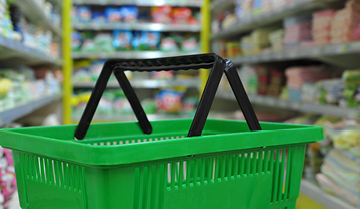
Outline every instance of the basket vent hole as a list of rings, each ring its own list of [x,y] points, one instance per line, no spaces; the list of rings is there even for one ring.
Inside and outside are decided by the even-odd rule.
[[[131,143],[136,143],[136,141],[134,140],[132,140]]]
[[[129,140],[127,140],[126,139],[125,144],[129,144]]]
[[[100,146],[104,146],[104,142],[102,142],[101,141]]]
[[[117,143],[117,141],[115,141],[114,140],[113,145],[116,145]]]

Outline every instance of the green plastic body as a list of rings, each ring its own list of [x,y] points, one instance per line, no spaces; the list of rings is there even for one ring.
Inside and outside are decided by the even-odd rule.
[[[92,124],[85,139],[81,141],[74,141],[75,125],[47,127],[38,127],[0,130],[0,145],[13,150],[14,161],[19,194],[20,204],[23,209],[62,209],[66,208],[87,209],[208,209],[262,209],[271,208],[294,209],[299,192],[306,144],[314,142],[323,138],[322,128],[314,126],[261,123],[263,130],[250,132],[245,121],[207,120],[201,137],[185,138],[191,123],[191,119],[152,121],[153,133],[145,136],[136,122],[99,124]]]

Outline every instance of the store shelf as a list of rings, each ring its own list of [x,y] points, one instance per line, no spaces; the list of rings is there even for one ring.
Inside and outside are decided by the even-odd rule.
[[[89,58],[106,59],[112,59],[110,58],[117,59],[128,59],[132,58],[137,59],[142,59],[155,58],[164,57],[179,56],[193,54],[197,54],[201,52],[185,53],[187,52],[172,52],[152,51],[115,51],[117,52],[112,52],[106,53],[102,52],[98,53],[92,52],[87,53],[85,52],[73,52],[71,56],[75,59],[85,59]]]
[[[316,9],[324,7],[329,0],[294,0],[287,3],[280,7],[275,8],[261,14],[245,17],[235,25],[229,28],[223,30],[211,36],[212,39],[228,39],[245,32],[267,25],[281,21],[285,17],[293,15],[301,14],[312,11]]]
[[[26,103],[25,103],[11,109],[0,112],[0,126],[4,126],[4,125],[29,114],[36,110],[41,108],[51,103],[60,99],[62,97],[59,95],[50,95],[52,96],[48,96]]]
[[[238,65],[246,63],[278,62],[282,61],[311,58],[309,59],[321,60],[325,62],[333,62],[333,64],[337,64],[341,65],[345,67],[355,67],[359,66],[359,63],[350,62],[342,57],[338,60],[334,59],[326,59],[326,57],[347,56],[346,58],[350,59],[352,54],[354,55],[355,61],[358,60],[358,54],[360,51],[360,42],[351,42],[349,43],[342,43],[319,46],[290,49],[282,51],[266,51],[259,54],[238,56],[238,57],[231,58],[234,64]],[[353,65],[356,64],[356,66]]]
[[[62,64],[62,60],[60,59],[56,59],[47,55],[44,53],[32,48],[26,46],[21,43],[5,37],[0,35],[0,60],[12,60],[17,63],[32,65],[43,64],[59,66],[63,65]]]
[[[73,23],[73,28],[77,30],[139,30],[154,31],[158,31],[185,32],[199,32],[201,29],[201,25],[197,25],[177,24],[179,25],[173,24],[151,23],[115,23],[95,24],[91,23],[87,24],[83,23],[75,23],[74,25]]]
[[[219,0],[211,4],[211,10],[212,14],[217,14],[221,12],[225,11],[231,8],[233,9],[234,7],[234,0]]]
[[[202,1],[200,0],[73,0],[73,3],[77,5],[128,5],[149,6],[161,6],[168,5],[173,6],[194,7],[201,7],[202,5]]]
[[[62,6],[62,0],[46,0],[49,1],[58,12],[61,12]]]
[[[62,34],[61,29],[58,28],[54,26],[50,19],[50,17],[46,16],[46,15],[43,10],[38,4],[35,0],[15,0],[14,2],[20,9],[22,13],[36,25],[40,25],[50,30],[55,34],[61,38]]]
[[[148,79],[150,80],[130,80],[131,85],[135,88],[162,88],[167,87],[182,86],[190,88],[195,88],[199,87],[200,83],[201,82],[197,79],[171,80],[152,80]],[[73,87],[76,88],[92,88],[95,86],[95,82],[74,82]],[[111,82],[107,84],[107,87],[112,88],[120,88],[119,84],[116,82]]]
[[[137,121],[137,120],[134,114],[124,115],[99,116],[95,114],[94,119],[93,117],[93,122],[100,122],[107,121],[105,122],[114,121]],[[173,114],[175,115],[169,114],[147,114],[147,116],[150,121],[161,120],[173,119],[186,118],[193,118],[193,116],[189,115]],[[73,122],[76,123],[80,120],[80,116],[74,116],[73,118]]]
[[[356,208],[329,194],[320,189],[317,185],[306,180],[302,180],[301,183],[300,192],[305,195],[317,202],[325,207],[329,209],[356,209]]]
[[[354,108],[349,108],[341,107],[333,105],[325,104],[319,104],[306,102],[302,102],[289,100],[284,100],[279,98],[268,96],[252,95],[248,95],[251,103],[255,104],[264,105],[272,107],[281,108],[298,111],[308,113],[320,114],[337,117],[344,118],[360,120],[360,109]],[[215,97],[225,99],[235,100],[234,95],[229,93],[218,93]]]

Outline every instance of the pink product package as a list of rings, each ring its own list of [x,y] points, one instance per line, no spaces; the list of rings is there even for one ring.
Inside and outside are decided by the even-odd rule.
[[[325,38],[321,39],[315,39],[314,41],[314,45],[317,46],[326,45],[331,43],[331,38]]]
[[[312,36],[311,33],[286,33],[284,38],[283,41],[285,43],[295,43],[303,41],[308,41],[312,40]]]
[[[314,46],[314,42],[312,41],[302,41],[300,45],[300,47],[310,47]]]
[[[324,33],[328,33],[330,31],[331,27],[329,24],[328,26],[324,27],[313,27],[312,30],[313,33],[320,33],[318,34]]]
[[[322,10],[324,11],[317,12],[313,14],[314,19],[315,18],[328,17],[332,17],[335,13],[337,11],[333,10]]]
[[[360,10],[360,2],[357,0],[348,0],[345,4],[345,8],[348,9]]]
[[[332,19],[327,20],[315,21],[314,21],[312,25],[313,29],[314,27],[323,28],[330,27],[330,26],[332,23]]]

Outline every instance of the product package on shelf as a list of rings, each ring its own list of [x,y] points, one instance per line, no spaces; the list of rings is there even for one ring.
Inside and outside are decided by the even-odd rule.
[[[318,90],[319,88],[318,102],[322,103],[333,104],[337,105],[343,97],[343,93],[345,88],[344,81],[340,78],[336,78],[332,79],[328,79],[317,82]]]
[[[257,66],[256,68],[258,79],[258,92],[256,92],[260,95],[266,95],[267,93],[269,81],[269,69],[264,66]]]
[[[256,95],[258,91],[259,82],[257,74],[256,68],[253,67],[248,65],[243,65],[240,70],[239,72],[239,76],[240,76],[244,87],[248,95]],[[228,84],[227,86],[229,86]]]
[[[333,10],[322,10],[324,11],[317,12],[313,14],[312,30],[312,34],[314,42],[314,45],[323,45],[330,44],[331,42],[331,26],[333,18],[335,11]]]
[[[33,70],[25,67],[21,67],[17,68],[0,69],[0,112],[17,106],[41,97],[55,94],[60,93],[60,82],[53,72],[49,70],[45,73],[43,73],[43,78],[37,78]]]
[[[253,43],[253,48],[252,53],[261,53],[263,49],[271,47],[270,46],[269,34],[277,30],[277,28],[275,27],[267,27],[265,28],[256,29],[250,34],[252,45]]]
[[[331,43],[341,43],[353,41],[355,40],[355,36],[354,33],[357,28],[359,28],[360,20],[360,3],[356,0],[348,0],[344,9],[336,11],[332,20],[331,29]]]
[[[37,50],[45,54],[55,58],[59,58],[59,44],[54,41],[52,32],[43,29],[28,22],[23,15],[18,7],[14,4],[0,4],[0,22],[1,20],[0,34],[10,39],[21,42],[26,46]],[[58,14],[52,8],[51,4],[47,2],[38,2],[44,9],[45,13],[55,27],[60,27],[60,18]]]
[[[303,178],[311,181],[315,180],[317,174],[320,173],[321,167],[323,163],[323,157],[333,148],[332,142],[327,134],[324,134],[324,140],[314,143],[308,145],[306,150],[303,174]],[[296,124],[300,124],[315,125],[324,127],[328,123],[334,123],[340,121],[341,119],[333,117],[326,116],[322,116],[311,114],[308,114],[300,116],[288,120],[284,123]]]
[[[344,84],[344,90],[342,96],[343,96],[339,103],[340,106],[345,107],[353,107],[358,108],[360,103],[360,70],[348,70],[343,73],[342,77]]]
[[[285,70],[285,74],[287,79],[287,83],[286,85],[288,89],[289,97],[292,100],[297,101],[301,101],[302,97],[302,91],[301,91],[303,83],[313,83],[317,81],[329,78],[330,74],[328,70],[327,70],[322,66],[309,66],[307,67],[290,67]]]
[[[333,142],[334,148],[329,151],[324,158],[324,162],[321,167],[321,173],[317,174],[316,178],[322,188],[326,191],[334,195],[356,207],[360,207],[360,129],[360,124],[354,121],[349,120],[345,120],[337,123],[327,123],[324,127],[324,132],[330,139]]]
[[[263,28],[256,29],[248,36],[246,36],[242,37],[241,42],[241,50],[245,55],[256,54],[260,53],[271,46],[271,41],[269,37],[269,34],[279,29],[276,27],[267,27]]]
[[[311,45],[312,37],[311,31],[312,23],[311,24],[312,19],[311,15],[301,15],[303,16],[286,17],[283,22],[285,31],[284,40],[283,40],[285,48],[295,48],[301,46],[305,44],[307,45]]]
[[[92,33],[94,32],[72,32],[72,39],[71,46],[73,52],[96,53],[98,52],[111,53],[118,51],[153,51],[158,50],[168,52],[168,51],[195,52],[200,51],[199,37],[190,33],[180,34],[171,34],[166,36],[159,32],[153,31],[137,31],[133,32],[128,30],[115,30],[111,33],[107,32]]]
[[[185,92],[182,90],[178,90],[170,88],[165,89],[161,89],[151,98],[144,98],[141,102],[146,114],[160,114],[164,115],[168,114],[173,115],[185,115],[192,116],[195,112],[198,101],[198,99],[196,96],[186,95],[185,97]],[[95,115],[95,118],[99,118],[102,120],[109,120],[107,119],[116,120],[121,120],[121,116],[128,116],[133,116],[133,112],[130,104],[121,90],[107,90],[104,94],[99,103],[98,109]],[[90,96],[91,92],[85,92],[74,95],[72,99],[73,111],[73,116],[79,116],[81,115]],[[114,116],[118,116],[117,118]]]
[[[268,37],[271,44],[271,49],[274,51],[280,51],[284,49],[283,45],[284,31],[283,29],[279,29],[270,33],[269,32],[269,37]]]

